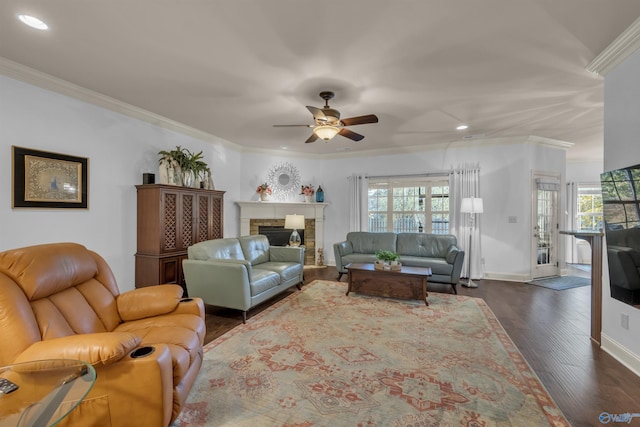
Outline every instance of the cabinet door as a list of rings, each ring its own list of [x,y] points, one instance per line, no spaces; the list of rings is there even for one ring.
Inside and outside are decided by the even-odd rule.
[[[199,242],[213,239],[211,231],[211,212],[211,196],[208,194],[197,194],[197,201],[196,232],[196,242]]]
[[[222,196],[218,194],[211,194],[199,193],[197,197],[196,232],[196,242],[221,238],[223,237],[222,228]]]
[[[161,228],[162,232],[161,239],[161,252],[171,252],[179,249],[179,242],[178,227],[180,218],[179,217],[179,207],[180,201],[179,192],[174,190],[163,190],[161,196]]]
[[[223,238],[223,194],[214,194],[210,196],[211,200],[210,231],[210,239],[214,239]]]
[[[181,261],[180,257],[169,257],[160,259],[159,266],[159,273],[160,279],[159,284],[171,283],[174,284],[180,284],[181,266]]]
[[[185,250],[196,242],[196,233],[197,225],[196,216],[198,208],[196,204],[197,196],[196,192],[187,191],[180,192],[180,195],[178,225],[179,223],[178,236],[178,250]]]

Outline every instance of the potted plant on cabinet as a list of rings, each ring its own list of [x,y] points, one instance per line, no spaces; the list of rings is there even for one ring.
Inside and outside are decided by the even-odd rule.
[[[193,153],[189,150],[180,146],[176,146],[175,150],[164,150],[157,152],[161,156],[159,160],[161,167],[165,166],[167,170],[168,183],[174,185],[181,185],[189,187],[193,187],[198,176],[202,181],[202,174],[206,172],[210,177],[210,171],[207,164],[202,160],[203,156],[203,152]]]

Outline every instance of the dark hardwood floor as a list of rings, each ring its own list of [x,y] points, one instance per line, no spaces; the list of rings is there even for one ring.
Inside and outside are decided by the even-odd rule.
[[[480,280],[478,288],[470,289],[458,285],[458,294],[484,299],[567,418],[573,427],[600,426],[599,416],[603,411],[612,414],[640,413],[640,378],[590,341],[590,287],[584,287],[558,291],[521,283],[487,280]],[[243,322],[239,311],[207,306],[207,343],[228,331]],[[335,267],[305,268],[305,285],[317,279],[336,281],[337,275]],[[249,319],[272,304],[298,290],[294,287],[290,290],[248,312]],[[429,283],[429,292],[440,292],[451,293],[451,287]],[[640,418],[634,418],[629,425],[640,426]],[[571,274],[584,274],[577,271]],[[346,282],[346,275],[341,280]]]

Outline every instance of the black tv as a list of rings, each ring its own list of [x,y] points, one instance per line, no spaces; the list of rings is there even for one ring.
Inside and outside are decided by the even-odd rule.
[[[610,281],[611,297],[623,302],[640,307],[640,164],[602,173],[600,177],[602,193],[604,229],[606,238]]]

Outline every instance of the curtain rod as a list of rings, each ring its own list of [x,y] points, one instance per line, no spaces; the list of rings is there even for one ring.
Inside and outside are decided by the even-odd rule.
[[[366,179],[383,179],[404,178],[411,178],[426,177],[430,177],[447,176],[452,172],[446,171],[436,172],[421,174],[398,175],[371,176],[365,176]]]

